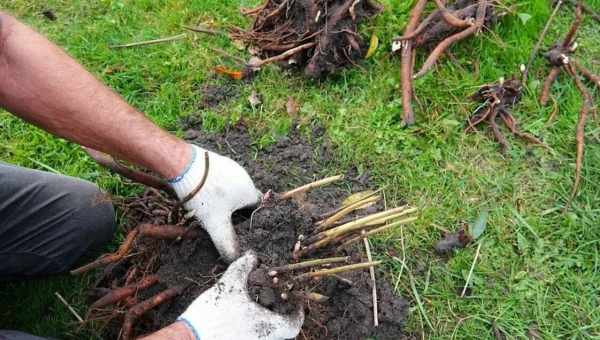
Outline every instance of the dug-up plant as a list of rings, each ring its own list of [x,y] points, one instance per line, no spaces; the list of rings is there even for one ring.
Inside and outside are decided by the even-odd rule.
[[[405,29],[404,35],[394,39],[392,49],[400,52],[401,64],[401,79],[402,101],[404,114],[402,121],[404,125],[412,125],[415,121],[412,105],[413,93],[413,80],[422,76],[429,72],[443,54],[454,44],[487,29],[496,22],[498,15],[495,11],[495,1],[485,0],[457,0],[448,4],[443,0],[433,0],[437,8],[421,21],[421,17],[429,0],[418,0],[414,6]],[[418,72],[414,73],[415,53],[418,48],[432,49]]]
[[[373,313],[375,324],[382,323],[375,332],[391,332],[397,335],[401,332],[397,321],[405,311],[404,300],[397,300],[389,286],[380,286],[380,292],[386,296],[378,310],[374,272],[370,270],[371,278],[363,271],[381,264],[363,253],[362,243],[370,236],[416,221],[416,209],[406,205],[378,212],[382,198],[381,191],[364,191],[350,195],[335,209],[317,216],[312,213],[310,200],[306,199],[308,191],[341,180],[344,176],[332,176],[280,194],[267,191],[261,203],[248,217],[235,226],[242,249],[254,249],[261,262],[248,279],[249,292],[260,305],[280,313],[288,313],[300,307],[307,309],[311,317],[303,331],[307,338],[315,338],[320,331],[312,326],[338,319],[338,327],[324,330],[333,335],[346,331],[340,324],[348,322],[347,316],[340,312],[340,307],[366,298],[371,307],[362,303],[352,307],[356,317],[364,319],[367,311]],[[123,339],[133,339],[137,329],[149,329],[141,326],[149,313],[167,303],[176,304],[178,298],[191,293],[193,298],[212,285],[226,266],[220,263],[206,235],[191,222],[191,215],[180,212],[181,203],[152,189],[149,193],[126,204],[125,209],[135,210],[137,215],[150,216],[152,223],[144,223],[130,229],[116,252],[104,255],[92,262],[72,271],[73,276],[99,269],[96,282],[107,282],[111,288],[98,288],[98,298],[91,304],[85,321],[106,324],[120,322],[118,334],[112,334]],[[207,252],[202,259],[193,258],[202,262],[204,267],[192,266],[199,273],[190,273],[189,268],[179,273],[183,259],[178,252],[175,257],[163,256],[176,248],[185,249],[186,244],[194,249],[199,246]],[[132,179],[142,178],[148,183],[164,189],[161,184],[125,167],[108,156],[88,150],[93,157],[112,169]],[[357,331],[366,336],[372,333],[370,329],[363,327]],[[204,277],[206,282],[199,282],[186,275]],[[366,289],[367,285],[372,285],[373,295]]]

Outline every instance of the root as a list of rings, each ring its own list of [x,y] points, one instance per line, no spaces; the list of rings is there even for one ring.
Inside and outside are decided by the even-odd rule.
[[[111,156],[102,152],[86,147],[82,147],[86,153],[100,165],[111,170],[116,173],[135,182],[163,191],[174,197],[176,197],[174,190],[170,187],[166,181],[155,176],[131,169],[119,163]]]
[[[434,0],[435,3],[439,10],[444,21],[450,25],[457,28],[465,28],[470,26],[474,23],[469,20],[465,20],[458,18],[448,10],[445,6],[444,2],[441,0]]]
[[[115,304],[122,301],[135,294],[137,291],[149,288],[155,284],[159,281],[159,277],[156,275],[149,275],[144,278],[136,284],[124,287],[119,288],[112,290],[92,304],[89,309],[90,311],[101,308],[107,306]]]
[[[545,80],[543,84],[542,90],[540,96],[540,105],[545,106],[549,100],[551,87],[557,78],[561,70],[558,66],[553,66],[551,70]]]
[[[138,227],[140,232],[140,236],[144,236],[149,237],[156,239],[169,240],[175,240],[181,238],[190,239],[194,239],[200,237],[200,233],[198,229],[190,227],[186,227],[174,225],[161,225],[147,224],[143,224]]]
[[[402,121],[404,126],[408,126],[414,124],[415,120],[414,113],[412,106],[413,88],[412,80],[413,66],[413,56],[414,52],[413,41],[407,40],[402,43],[401,56],[401,70],[403,117]],[[413,9],[411,13],[409,21],[405,31],[405,36],[410,36],[416,29],[420,18],[427,2],[427,0],[419,0]]]
[[[548,19],[544,28],[539,37],[537,42],[529,56],[528,62],[522,76],[522,83],[525,84],[527,83],[528,74],[534,60],[537,55],[545,37],[549,29],[551,24],[560,8],[563,2],[562,0],[559,0],[556,4],[553,11]],[[544,105],[546,104],[541,104]]]
[[[486,121],[492,130],[494,137],[499,144],[502,153],[507,153],[509,146],[507,140],[500,130],[497,121],[499,115],[502,121],[508,128],[512,134],[532,144],[539,145],[549,148],[546,144],[531,134],[519,130],[516,121],[509,111],[521,98],[522,87],[521,82],[513,77],[512,79],[503,82],[499,84],[485,85],[481,87],[475,95],[473,95],[473,99],[478,101],[483,102],[475,111],[468,120],[468,125],[465,129],[465,132],[474,130],[477,125]]]
[[[594,20],[600,23],[600,14],[582,2],[577,0],[565,0],[571,5],[576,6],[581,3],[582,10],[586,13]]]
[[[70,272],[71,275],[78,275],[84,273],[93,269],[97,268],[116,262],[120,260],[129,252],[133,245],[135,240],[138,236],[139,230],[136,228],[129,232],[126,237],[124,241],[116,252],[111,254],[107,254],[102,256],[98,259],[88,264],[78,268],[71,271]]]
[[[573,59],[571,59],[570,63],[574,66],[576,70],[580,72],[586,79],[594,84],[600,89],[600,76],[594,74],[588,69]]]
[[[574,183],[569,200],[566,206],[567,208],[576,195],[580,184],[583,161],[585,142],[585,126],[588,114],[592,106],[592,98],[589,91],[578,77],[573,66],[567,65],[565,68],[567,72],[571,75],[574,80],[577,87],[583,98],[583,103],[580,112],[576,130],[576,166]]]
[[[543,146],[547,148],[549,147],[536,137],[528,133],[523,132],[518,129],[516,122],[513,116],[508,112],[504,110],[500,110],[499,113],[501,118],[512,133],[516,136],[524,140],[529,143]]]
[[[582,4],[579,0],[575,10],[575,19],[565,37],[562,43],[562,47],[565,48],[569,48],[573,43],[575,39],[578,30],[581,24],[582,20]]]
[[[424,20],[422,22],[415,30],[410,33],[407,33],[406,31],[408,31],[408,25],[407,28],[404,35],[399,37],[394,38],[393,41],[399,41],[410,40],[415,39],[415,38],[423,33],[433,21],[439,17],[439,11],[434,11],[436,12],[433,12]]]
[[[492,109],[491,113],[488,118],[488,121],[493,133],[496,140],[500,145],[502,154],[506,154],[507,152],[509,147],[506,139],[500,130],[496,122],[497,112],[497,110],[493,109]]]
[[[159,305],[168,301],[181,294],[185,290],[185,286],[177,286],[163,291],[148,299],[131,307],[126,314],[125,317],[122,329],[122,339],[127,340],[132,339],[133,327],[136,320],[145,313]]]
[[[130,231],[116,253],[104,255],[92,262],[69,272],[72,275],[78,275],[103,266],[120,261],[122,259],[128,254],[138,236],[144,236],[159,239],[172,239],[170,240],[181,238],[192,239],[196,238],[200,235],[198,230],[191,230],[185,227],[173,225],[164,225],[142,224]]]
[[[474,34],[482,28],[485,19],[487,7],[487,0],[480,0],[477,11],[475,23],[464,30],[449,37],[440,42],[431,53],[422,66],[419,72],[414,75],[413,79],[419,78],[427,73],[435,64],[440,57],[446,50],[449,46]]]

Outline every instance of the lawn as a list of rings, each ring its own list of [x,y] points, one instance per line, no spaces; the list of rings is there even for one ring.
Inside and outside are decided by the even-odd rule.
[[[239,13],[239,6],[253,7],[258,0],[231,1],[135,0],[62,1],[14,0],[0,6],[49,37],[159,125],[179,134],[177,120],[193,114],[203,117],[206,129],[219,129],[242,118],[250,122],[257,147],[261,147],[286,134],[292,122],[284,107],[289,95],[301,104],[300,124],[318,123],[326,128],[342,164],[368,172],[378,185],[385,186],[388,204],[405,200],[421,209],[419,220],[401,231],[375,238],[376,256],[386,261],[382,272],[411,303],[406,330],[422,338],[494,338],[494,328],[511,338],[600,338],[600,227],[600,129],[597,120],[587,125],[585,162],[580,193],[566,213],[562,211],[572,186],[575,163],[575,127],[581,99],[572,81],[562,76],[552,89],[559,111],[556,120],[547,124],[552,108],[538,105],[539,89],[548,69],[539,57],[535,63],[522,102],[513,110],[522,129],[540,136],[552,150],[532,146],[510,136],[511,150],[503,157],[488,131],[464,135],[463,123],[476,106],[467,98],[481,85],[515,73],[528,56],[550,13],[547,0],[505,0],[514,13],[502,19],[490,34],[484,34],[452,47],[452,59],[444,58],[434,72],[416,82],[416,126],[407,129],[400,127],[399,60],[389,54],[391,38],[403,32],[412,1],[386,0],[386,12],[360,29],[365,38],[375,33],[382,43],[376,53],[358,68],[348,69],[322,82],[307,81],[298,74],[285,73],[273,66],[264,68],[255,80],[241,86],[241,94],[224,105],[210,110],[199,109],[201,84],[216,81],[211,70],[216,65],[234,66],[205,48],[212,45],[242,57],[246,55],[225,38],[190,34],[186,39],[166,44],[118,50],[108,49],[108,45],[179,34],[184,23],[211,22],[217,27],[246,26],[249,20]],[[127,196],[141,189],[98,167],[76,145],[60,140],[0,111],[0,160],[91,180],[113,194]],[[0,328],[12,328],[47,336],[81,338],[70,315],[53,294],[58,290],[81,313],[85,313],[85,286],[88,279],[65,277],[26,282],[0,283]],[[462,223],[472,221],[484,210],[489,211],[488,226],[480,240],[446,258],[436,255],[432,248],[443,229],[456,230]],[[587,17],[580,32],[578,56],[588,67],[600,74],[600,25]],[[564,7],[547,36],[545,47],[563,35],[573,18],[573,11]],[[472,274],[470,296],[459,297],[479,245],[481,250]],[[262,105],[253,109],[246,99],[253,89],[262,95]],[[50,7],[58,18],[51,22],[39,14]],[[407,270],[387,252],[406,256]],[[600,11],[600,0],[588,0],[589,5]],[[597,103],[600,97],[597,87],[592,91]]]

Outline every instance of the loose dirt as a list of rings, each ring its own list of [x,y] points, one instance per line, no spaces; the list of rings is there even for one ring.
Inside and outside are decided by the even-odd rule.
[[[281,299],[282,286],[295,272],[280,277],[280,285],[272,285],[272,278],[267,275],[267,269],[273,266],[294,263],[292,252],[299,235],[306,235],[319,215],[336,208],[349,193],[368,188],[368,180],[349,171],[346,182],[313,190],[301,200],[269,201],[249,218],[251,211],[243,211],[234,215],[234,223],[242,248],[255,250],[260,260],[259,266],[249,277],[249,293],[253,299],[267,308],[282,313],[294,311],[300,303],[305,308],[306,320],[298,339],[403,339],[402,326],[407,314],[407,302],[401,297],[394,295],[393,290],[380,273],[378,276],[379,328],[373,328],[372,291],[369,270],[340,274],[340,278],[323,278],[318,281],[311,280],[296,284],[285,301]],[[226,268],[206,233],[202,232],[199,240],[163,241],[142,238],[136,245],[132,256],[98,273],[98,279],[92,290],[94,300],[108,288],[123,287],[130,276],[136,277],[135,281],[149,274],[156,273],[160,278],[159,284],[138,293],[136,301],[142,301],[168,288],[183,284],[187,286],[183,294],[145,314],[136,323],[135,334],[150,333],[173,322],[195,298],[215,283]],[[288,137],[281,138],[272,146],[259,150],[254,147],[249,133],[242,123],[232,127],[223,133],[213,134],[200,132],[198,124],[188,120],[185,138],[191,142],[234,159],[247,169],[258,188],[264,191],[282,192],[325,176],[324,169],[335,163],[330,147],[320,129],[314,129],[310,138],[304,138],[294,129]],[[140,198],[122,203],[129,228],[139,223],[148,222],[162,224],[169,222],[190,225],[183,216],[168,216],[174,202],[154,190],[148,190]],[[122,319],[113,315],[103,333],[114,338],[119,335]],[[350,256],[353,262],[363,262],[367,259],[360,244],[337,256]],[[323,303],[309,301],[291,292],[316,292],[328,296],[329,300]],[[325,251],[314,257],[332,256]],[[191,222],[191,226],[198,226],[196,222]]]

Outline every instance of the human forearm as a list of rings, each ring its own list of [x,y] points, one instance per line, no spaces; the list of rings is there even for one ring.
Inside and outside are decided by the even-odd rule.
[[[176,322],[156,332],[142,338],[139,340],[194,340],[195,338],[191,330],[182,322]]]
[[[113,155],[152,170],[167,178],[177,176],[189,161],[190,151],[187,144],[159,128],[139,112],[126,103],[122,98],[101,83],[59,48],[26,26],[0,11],[0,105],[20,117],[56,135],[72,141]]]

